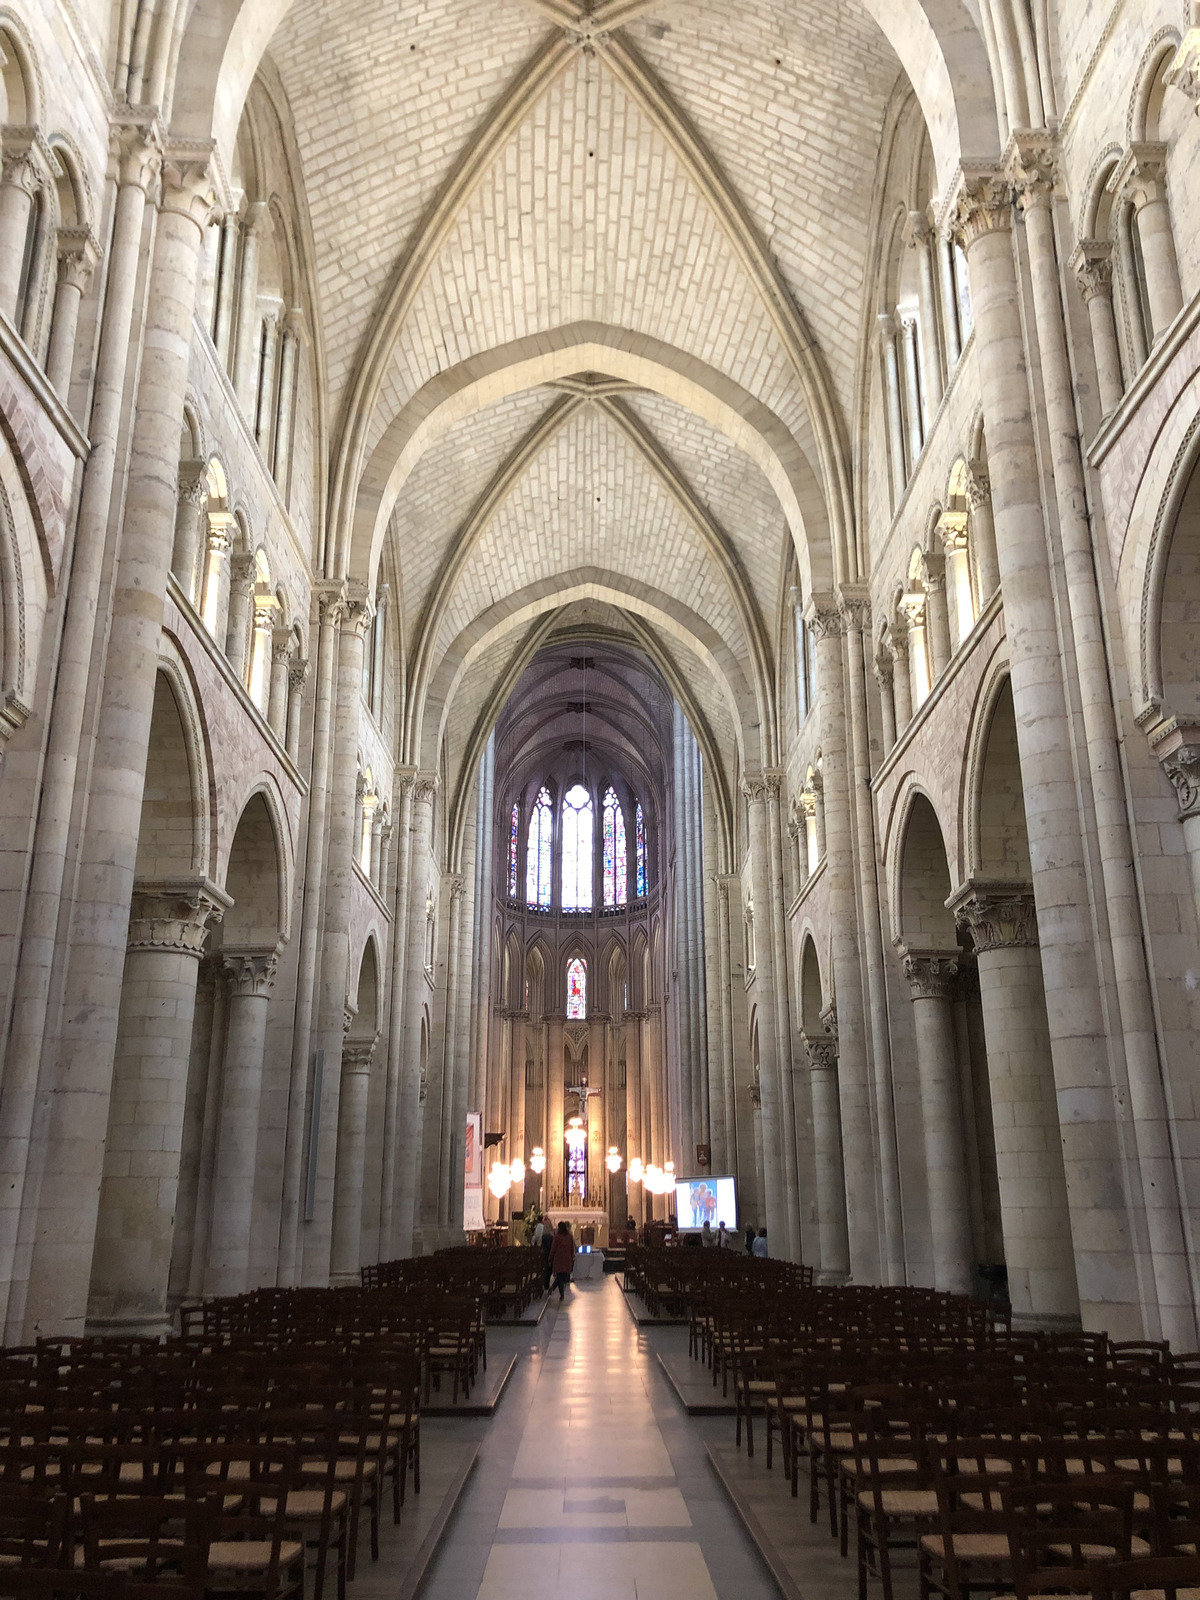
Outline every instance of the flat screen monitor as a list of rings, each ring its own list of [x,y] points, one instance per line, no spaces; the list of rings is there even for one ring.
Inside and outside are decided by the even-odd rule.
[[[703,1177],[676,1181],[676,1216],[679,1229],[683,1231],[701,1228],[706,1219],[715,1231],[723,1220],[730,1232],[737,1228],[736,1183],[733,1177]]]

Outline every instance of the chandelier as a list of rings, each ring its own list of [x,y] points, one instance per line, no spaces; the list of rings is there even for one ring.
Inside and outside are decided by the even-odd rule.
[[[583,1124],[581,1117],[577,1115],[570,1118],[564,1135],[566,1143],[573,1153],[578,1153],[586,1147],[587,1141],[587,1131]]]
[[[530,1159],[530,1167],[534,1173],[540,1177],[546,1169],[546,1157],[542,1147],[534,1147]]]
[[[515,1157],[510,1164],[510,1181],[513,1186],[519,1186],[523,1184],[525,1176],[525,1164],[520,1157]]]
[[[616,1146],[610,1146],[605,1159],[605,1164],[610,1174],[614,1175],[619,1171],[622,1164],[622,1158]]]
[[[661,1169],[655,1164],[644,1164],[640,1157],[635,1156],[629,1161],[628,1178],[635,1183],[642,1183],[647,1191],[654,1195],[665,1195],[673,1192],[675,1185],[675,1167],[672,1161],[666,1161]],[[609,1170],[615,1172],[619,1167],[621,1158],[617,1155],[617,1167],[610,1166]],[[610,1157],[616,1153],[614,1148],[610,1152]]]
[[[488,1174],[488,1184],[491,1194],[498,1199],[502,1199],[506,1194],[511,1181],[511,1173],[509,1165],[498,1160],[493,1162]]]

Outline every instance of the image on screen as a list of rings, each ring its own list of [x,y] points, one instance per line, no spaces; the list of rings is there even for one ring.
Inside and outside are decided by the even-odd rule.
[[[701,1228],[706,1219],[715,1230],[722,1221],[731,1232],[737,1227],[736,1186],[733,1177],[706,1177],[676,1181],[676,1216],[679,1229],[683,1231]]]

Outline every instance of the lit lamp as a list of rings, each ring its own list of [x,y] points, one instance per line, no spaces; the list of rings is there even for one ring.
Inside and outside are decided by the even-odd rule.
[[[533,1172],[539,1177],[544,1173],[546,1165],[546,1157],[542,1147],[534,1147],[530,1160],[530,1166]]]
[[[645,1167],[640,1157],[635,1156],[630,1161],[628,1171],[628,1176],[629,1180],[635,1183],[642,1183],[645,1175]]]
[[[569,1119],[569,1123],[564,1135],[565,1141],[573,1153],[578,1153],[586,1147],[587,1141],[587,1132],[580,1117],[576,1115]]]
[[[509,1167],[510,1181],[513,1186],[522,1186],[525,1176],[525,1163],[518,1157],[512,1160]]]
[[[496,1160],[490,1168],[488,1180],[489,1190],[495,1198],[500,1199],[504,1198],[510,1185],[511,1175],[509,1165]]]
[[[622,1158],[616,1145],[608,1148],[605,1163],[610,1174],[614,1175],[620,1170],[622,1163]]]

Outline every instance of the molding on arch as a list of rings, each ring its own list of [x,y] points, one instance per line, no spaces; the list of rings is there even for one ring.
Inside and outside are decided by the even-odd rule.
[[[210,753],[208,726],[185,650],[174,634],[164,627],[160,634],[157,670],[166,678],[175,701],[183,732],[188,763],[193,815],[192,869],[199,877],[212,878],[217,852],[217,810],[214,791],[215,781]]]
[[[1156,444],[1145,466],[1132,503],[1122,545],[1122,559],[1128,554],[1142,562],[1138,624],[1138,658],[1140,669],[1140,704],[1133,708],[1140,723],[1161,707],[1163,694],[1160,639],[1163,592],[1175,524],[1194,473],[1200,469],[1200,377],[1194,377],[1175,400],[1158,433]],[[1144,556],[1136,544],[1130,549],[1130,538],[1138,539],[1139,533],[1144,540]],[[1191,413],[1180,435],[1176,418]],[[1169,441],[1178,439],[1172,451]]]
[[[981,676],[967,738],[959,799],[959,853],[961,878],[965,882],[985,874],[980,860],[979,836],[980,816],[980,790],[987,744],[998,700],[1011,674],[1007,635],[999,640]]]
[[[294,847],[286,807],[273,774],[260,772],[253,777],[236,805],[227,808],[232,821],[227,840],[221,842],[220,854],[221,874],[221,888],[225,887],[232,845],[245,810],[256,795],[262,795],[270,819],[275,843],[279,905],[278,932],[280,944],[287,943],[290,938],[292,900],[295,870]]]
[[[914,806],[918,797],[924,798],[931,808],[940,829],[944,846],[946,832],[937,802],[916,771],[909,770],[897,785],[886,827],[883,856],[890,938],[894,949],[904,946],[901,900],[903,849]]]

